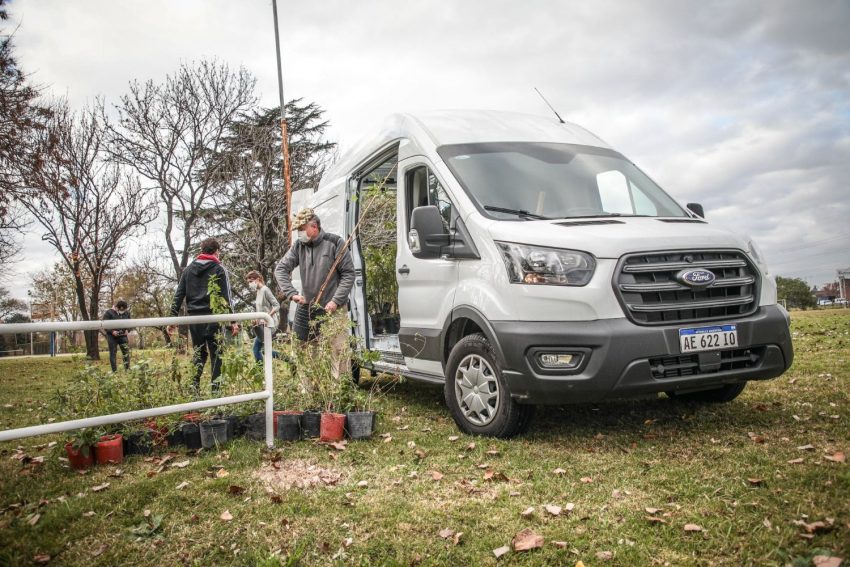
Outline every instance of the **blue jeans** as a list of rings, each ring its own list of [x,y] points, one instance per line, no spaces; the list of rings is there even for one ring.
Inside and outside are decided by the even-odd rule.
[[[253,354],[257,362],[262,362],[263,358],[263,341],[262,337],[255,337],[253,345]],[[281,355],[277,352],[273,350],[272,356],[279,359]]]

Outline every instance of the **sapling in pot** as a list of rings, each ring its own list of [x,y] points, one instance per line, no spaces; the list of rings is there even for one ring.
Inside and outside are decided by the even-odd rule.
[[[90,468],[94,461],[94,445],[99,440],[100,436],[99,432],[91,428],[83,428],[76,431],[65,445],[65,450],[70,464],[74,469],[83,470]]]

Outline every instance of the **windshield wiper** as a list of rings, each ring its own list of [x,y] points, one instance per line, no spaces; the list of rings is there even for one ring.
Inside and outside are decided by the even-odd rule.
[[[484,209],[489,211],[509,214],[513,214],[517,216],[522,217],[540,220],[548,220],[551,218],[548,217],[529,212],[525,210],[517,209],[513,209],[494,206],[484,205]]]
[[[650,215],[627,214],[610,212],[602,212],[604,213],[589,215],[579,215],[559,218],[558,220],[570,219],[587,218],[596,218],[619,217],[646,217]]]

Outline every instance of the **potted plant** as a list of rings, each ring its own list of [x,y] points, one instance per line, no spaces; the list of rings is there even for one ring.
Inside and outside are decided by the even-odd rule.
[[[367,392],[358,388],[353,394],[352,409],[346,412],[346,432],[351,439],[366,439],[371,438],[373,432],[375,413],[371,408],[371,397],[372,391]],[[373,388],[377,381],[372,381]]]
[[[94,461],[94,445],[99,440],[99,435],[96,430],[89,428],[82,428],[75,432],[65,446],[66,453],[70,465],[77,470],[85,470],[91,467]]]
[[[117,464],[123,462],[123,438],[121,434],[107,434],[99,437],[99,439],[95,444],[95,453],[97,464]]]
[[[212,414],[207,411],[199,425],[201,445],[204,449],[210,449],[227,442],[227,421],[222,419],[218,419]]]
[[[122,430],[123,444],[123,452],[125,456],[134,455],[148,455],[152,452],[153,446],[153,436],[151,431],[148,427],[137,422],[132,422],[125,425]]]

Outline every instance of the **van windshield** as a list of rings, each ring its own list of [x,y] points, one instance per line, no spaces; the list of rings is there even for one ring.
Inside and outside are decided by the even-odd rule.
[[[679,205],[637,167],[614,150],[573,144],[518,142],[489,143],[444,145],[438,148],[438,153],[465,190],[486,217],[500,219],[569,218],[619,216],[683,217],[689,216]]]

